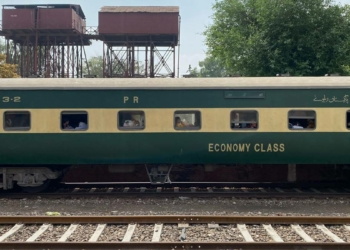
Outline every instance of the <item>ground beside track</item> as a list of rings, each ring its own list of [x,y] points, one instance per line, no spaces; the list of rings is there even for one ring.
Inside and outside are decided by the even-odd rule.
[[[115,215],[165,215],[169,214],[174,215],[250,215],[269,216],[273,215],[280,216],[349,216],[350,199],[249,199],[245,199],[215,198],[205,199],[181,197],[175,198],[90,198],[68,199],[41,199],[39,195],[37,199],[21,199],[17,200],[9,199],[0,199],[1,208],[0,215],[14,216],[15,215],[46,215],[46,212],[58,212],[62,215],[110,215],[113,210]]]

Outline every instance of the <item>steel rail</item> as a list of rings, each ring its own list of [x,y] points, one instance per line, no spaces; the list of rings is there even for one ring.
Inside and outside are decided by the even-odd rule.
[[[97,243],[59,243],[36,242],[32,243],[0,243],[1,249],[77,249],[151,249],[192,249],[190,250],[199,249],[215,249],[219,250],[226,249],[240,249],[245,250],[245,249],[274,250],[325,250],[348,250],[350,247],[350,243],[245,243],[219,243],[221,242],[213,243],[209,242],[197,243],[154,243],[150,242],[140,243],[109,243],[105,242]]]
[[[304,216],[278,216],[274,217],[270,216],[204,216],[172,215],[167,215],[163,216],[157,215],[152,216],[0,216],[0,224],[14,224],[18,223],[27,224],[42,224],[46,223],[55,224],[89,224],[104,223],[108,224],[127,223],[171,223],[175,224],[180,223],[203,223],[234,224],[292,224],[296,223],[301,224],[346,224],[350,223],[350,217],[334,217],[312,216],[308,217]]]

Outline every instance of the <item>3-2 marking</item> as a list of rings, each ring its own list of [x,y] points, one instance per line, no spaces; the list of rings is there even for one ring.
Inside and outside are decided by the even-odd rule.
[[[21,97],[17,96],[16,96],[12,98],[8,96],[4,96],[3,98],[2,96],[2,101],[3,103],[16,102],[16,103],[21,102]]]

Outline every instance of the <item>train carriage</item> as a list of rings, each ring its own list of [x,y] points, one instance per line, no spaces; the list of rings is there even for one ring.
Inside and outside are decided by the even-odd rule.
[[[349,106],[350,84],[350,77],[291,77],[257,78],[203,78],[181,79],[4,79],[0,81],[1,96],[0,157],[3,188],[12,188],[14,182],[23,187],[40,187],[49,179],[55,179],[62,175],[62,170],[72,165],[84,165],[95,164],[108,165],[117,170],[119,165],[136,164],[145,164],[151,179],[162,174],[166,177],[173,164],[199,164],[204,165],[227,164],[349,164],[350,112]]]

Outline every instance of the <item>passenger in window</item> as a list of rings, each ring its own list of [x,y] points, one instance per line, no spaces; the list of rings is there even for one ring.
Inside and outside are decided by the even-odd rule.
[[[190,127],[194,126],[194,125],[190,123],[190,122],[185,119],[183,119],[182,122],[183,123],[185,127]]]
[[[347,123],[347,128],[350,128],[350,122]]]
[[[13,120],[14,116],[12,115],[7,115],[6,117],[5,124],[6,122],[6,127],[12,127],[13,125]]]
[[[133,127],[140,126],[140,122],[139,121],[135,119],[130,119],[132,120],[125,120],[125,123],[124,121],[123,127]]]
[[[181,121],[180,117],[175,117],[175,126],[179,128],[181,127],[185,127],[185,124]]]
[[[64,119],[63,125],[63,129],[75,129],[73,127],[69,125],[69,121],[67,118],[65,121]]]
[[[7,116],[6,114],[6,119],[5,121],[7,126],[10,127],[23,127],[22,123],[23,121],[23,116],[19,114],[8,114]]]
[[[241,113],[240,116],[240,121],[244,123],[240,123],[240,126],[238,127],[243,128],[247,128],[247,126],[248,124],[244,122],[247,121],[246,116],[246,114]]]
[[[307,128],[312,129],[316,128],[315,127],[315,123],[314,120],[309,119],[308,121],[308,125]]]
[[[299,125],[298,121],[295,126],[294,124],[292,128],[295,129],[303,129],[303,127]]]
[[[78,127],[74,128],[77,130],[86,130],[87,128],[87,124],[83,122],[80,122]]]
[[[132,127],[136,126],[136,125],[133,120],[125,120],[124,125],[123,123],[123,127]]]
[[[249,128],[253,129],[257,129],[257,123],[254,123],[250,124]]]
[[[134,124],[134,126],[141,126],[141,122],[140,121],[141,117],[138,115],[134,115],[136,116],[132,116],[132,120]]]
[[[191,127],[195,127],[195,124],[193,124],[187,121],[188,120],[183,120],[182,122],[186,125],[184,126]]]
[[[240,123],[239,126],[239,128],[247,128],[247,124],[245,123]]]

